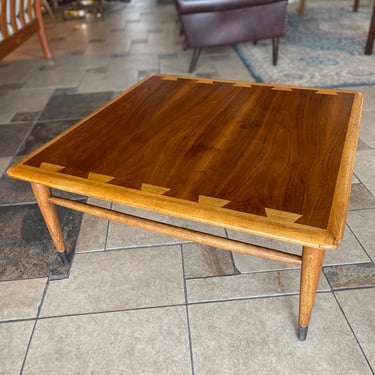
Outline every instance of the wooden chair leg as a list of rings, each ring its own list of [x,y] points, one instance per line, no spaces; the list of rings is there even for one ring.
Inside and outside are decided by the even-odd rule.
[[[279,38],[280,37],[275,37],[273,38],[272,39],[272,57],[273,65],[277,65],[278,57]]]
[[[189,69],[189,73],[192,73],[195,69],[198,59],[202,50],[201,48],[196,48],[195,50],[194,48],[193,54],[190,65]]]
[[[302,256],[301,282],[300,293],[299,319],[298,338],[303,341],[306,339],[309,324],[319,280],[323,262],[325,250],[323,250],[306,247],[304,246]]]
[[[39,28],[38,32],[38,36],[44,55],[46,59],[51,59],[52,57],[51,51],[50,51],[49,47],[45,33],[44,25],[42,17],[41,10],[40,2],[41,1],[37,0],[35,4],[35,9],[36,15],[38,22]]]
[[[300,0],[299,14],[300,16],[304,15],[305,10],[305,6],[306,0]]]
[[[69,262],[65,249],[65,244],[55,205],[49,202],[50,193],[50,189],[46,186],[35,183],[30,183],[35,197],[45,222],[55,246],[60,256],[64,263],[68,264]]]
[[[357,12],[359,7],[359,0],[355,0],[354,2],[353,9],[354,12]]]
[[[375,37],[375,2],[374,2],[371,19],[369,31],[365,48],[365,54],[367,55],[371,55],[373,50],[373,46]]]

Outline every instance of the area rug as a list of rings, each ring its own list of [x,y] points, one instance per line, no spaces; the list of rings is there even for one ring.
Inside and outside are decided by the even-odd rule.
[[[303,17],[298,14],[298,3],[293,3],[288,5],[287,31],[285,36],[280,39],[278,65],[272,66],[272,49],[270,40],[260,41],[256,44],[252,43],[244,43],[235,46],[236,51],[256,81],[261,82],[318,87],[331,87],[363,85],[375,85],[375,52],[371,55],[365,55],[364,51],[370,22],[372,5],[365,2],[361,3],[359,11],[353,12],[351,3],[339,1],[321,2],[309,0]]]

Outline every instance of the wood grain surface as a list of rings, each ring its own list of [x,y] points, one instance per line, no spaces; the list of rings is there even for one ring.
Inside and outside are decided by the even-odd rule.
[[[213,223],[225,225],[229,218],[219,218],[228,214],[244,218],[248,215],[266,218],[282,227],[300,225],[302,233],[306,226],[319,230],[320,243],[333,244],[339,241],[343,231],[357,141],[362,99],[358,92],[304,88],[154,75],[143,81],[115,100],[22,161],[8,173],[14,177],[76,191],[82,179],[82,193],[95,195],[99,185],[107,185],[108,199],[139,206],[134,199],[119,198],[121,188],[137,192],[151,210],[172,213],[184,217],[183,209],[172,207],[175,201],[183,201],[186,208],[191,203],[195,213],[186,213],[187,217],[207,222],[211,214]],[[315,246],[317,241],[304,239],[304,243]],[[242,228],[251,229],[252,224],[244,224]],[[208,212],[199,214],[199,206]],[[324,238],[329,230],[332,239]],[[279,234],[268,233],[271,237]]]

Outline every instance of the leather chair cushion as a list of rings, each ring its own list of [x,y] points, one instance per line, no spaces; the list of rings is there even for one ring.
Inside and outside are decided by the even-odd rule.
[[[235,9],[240,8],[245,8],[274,3],[286,0],[175,0],[176,4],[177,10],[179,14],[184,14],[197,13],[219,11]]]

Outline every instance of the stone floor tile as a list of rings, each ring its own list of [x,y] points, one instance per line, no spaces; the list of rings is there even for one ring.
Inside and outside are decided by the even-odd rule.
[[[94,216],[86,214],[84,214],[81,225],[79,235],[77,240],[76,249],[76,253],[89,251],[93,251],[104,250],[106,245],[106,238],[108,226],[108,220]],[[87,203],[106,208],[110,208],[110,203],[101,201],[94,199],[88,199]]]
[[[352,185],[349,206],[349,210],[353,210],[367,208],[375,208],[375,196],[368,191],[368,190],[363,184],[359,183],[353,183]]]
[[[49,276],[51,279],[67,277],[70,266],[64,265],[55,249],[43,219],[36,204],[30,205],[22,205],[0,206],[0,231],[1,235],[0,248],[0,280],[10,280],[36,278]],[[58,207],[58,213],[63,230],[68,258],[72,257],[82,215],[83,214],[73,211]]]
[[[9,177],[4,173],[0,178],[0,205],[4,204],[27,203],[31,203],[36,202],[30,186],[28,182],[23,181]],[[9,164],[9,166],[13,165],[19,158],[12,158]]]
[[[298,296],[292,296],[214,303],[208,303],[189,306],[189,312],[195,373],[208,375],[221,374],[260,374],[286,374],[290,375],[311,374],[332,374],[371,375],[371,371],[332,295],[323,293],[317,295],[306,342],[298,341],[296,334],[298,307]]]
[[[362,287],[375,286],[375,267],[374,263],[370,262],[368,263],[357,264],[349,265],[340,265],[334,266],[324,267],[324,272],[329,282],[333,289],[338,289],[355,288]]]
[[[35,279],[12,281],[8,281],[0,282],[0,320],[8,320],[25,319],[36,318],[37,316],[39,305],[41,304],[42,298],[46,284],[46,278],[41,278],[39,279]]]
[[[133,55],[114,57],[111,60],[108,66],[108,71],[115,73],[126,73],[127,71],[131,71],[131,69],[141,70],[145,70],[158,69],[159,67],[159,61],[158,54],[151,54],[149,55]]]
[[[174,58],[169,57],[160,59],[160,74],[168,74],[179,75],[192,76],[196,75],[193,73],[189,73],[188,71],[190,63],[192,57],[192,53],[189,49],[183,54],[179,54]]]
[[[357,150],[358,151],[367,150],[372,148],[364,141],[360,138],[358,141]]]
[[[188,241],[181,239],[129,226],[114,222],[110,222],[109,226],[107,244],[106,249],[140,247],[153,245],[174,244],[184,243]],[[121,212],[176,226],[213,234],[225,237],[225,230],[220,228],[176,218],[172,218],[168,216],[155,213],[148,213],[143,210],[114,204],[113,209]]]
[[[185,241],[172,237],[149,231],[137,228],[114,222],[110,222],[109,224],[107,244],[106,245],[106,249],[122,249],[155,245],[157,246],[171,244],[178,244]]]
[[[54,94],[47,103],[40,117],[40,120],[69,119],[81,119],[99,108],[112,99],[112,92],[107,92],[80,94],[64,95]]]
[[[109,222],[108,235],[106,249],[112,249],[141,247],[153,245],[178,244],[186,241],[173,237],[126,225],[115,222]],[[123,207],[124,206],[114,205],[112,209],[125,213],[146,218],[160,222],[162,217],[156,214],[144,214],[144,212],[136,209]]]
[[[39,117],[39,112],[31,111],[28,111],[24,112],[19,112],[14,115],[11,120],[12,123],[17,122],[36,122]]]
[[[25,88],[52,87],[52,88],[59,87],[71,87],[77,84],[81,79],[85,71],[84,69],[77,69],[77,66],[72,65],[68,66],[60,66],[59,64],[42,66],[34,70],[33,73],[26,82],[24,86]]]
[[[0,107],[5,109],[6,114],[14,114],[10,117],[13,117],[16,113],[28,111],[41,111],[44,107],[49,99],[54,89],[48,88],[40,88],[42,89],[34,90],[21,89],[19,90],[9,90],[5,92],[0,92]]]
[[[355,171],[356,175],[362,183],[363,183],[373,196],[375,195],[375,150],[365,150],[357,152],[355,167]]]
[[[191,374],[189,346],[185,307],[169,307],[134,311],[87,315],[39,320],[37,324],[24,369],[23,375],[37,374],[39,375],[55,373],[60,370],[67,374],[130,374],[174,374]]]
[[[4,323],[0,324],[0,343],[1,341],[0,360],[1,366],[0,373],[6,375],[19,375],[21,369],[34,324],[34,321],[18,321],[20,322]]]
[[[15,112],[9,112],[1,111],[0,114],[0,127],[2,123],[3,124],[7,124],[10,123],[15,114]]]
[[[370,261],[368,256],[362,247],[349,228],[346,229],[343,240],[340,246],[335,250],[330,250],[326,251],[324,262],[324,265],[351,264],[352,263],[364,263]]]
[[[60,120],[62,121],[55,120],[51,120],[47,122],[39,122],[34,125],[31,131],[27,136],[24,141],[22,145],[18,150],[17,155],[26,155],[30,153],[40,147],[72,126],[76,121],[74,120]],[[1,126],[0,131],[1,133]]]
[[[171,53],[175,52],[175,48],[176,49],[174,45],[165,44],[164,42],[157,43],[153,43],[148,41],[147,43],[132,43],[131,47],[130,48],[130,52],[131,54],[150,55],[150,54]]]
[[[41,64],[41,60],[32,59],[34,60],[4,61],[0,62],[0,89],[5,86],[14,85],[22,85],[26,80],[33,70],[40,64]]]
[[[375,148],[375,130],[373,125],[375,121],[375,107],[373,110],[365,111],[363,111],[362,116],[360,132],[360,136],[362,140],[365,140],[365,143],[373,149]]]
[[[375,369],[375,345],[374,341],[375,323],[375,319],[372,318],[375,316],[375,288],[365,289],[335,292],[341,306],[363,350],[372,368]]]
[[[19,147],[22,143],[24,139],[32,127],[33,123],[19,123],[15,124],[1,125],[0,128],[0,156],[3,157],[11,156],[15,155]]]
[[[22,203],[35,203],[35,199],[33,193],[31,189],[30,183],[9,177],[5,173],[0,178],[0,205],[6,205]],[[80,200],[85,199],[83,196],[76,194],[60,191],[52,188],[52,193],[57,196],[59,196],[76,200]],[[10,166],[17,162],[22,156],[16,156],[10,161],[9,166]]]
[[[129,40],[124,40],[120,43],[111,41],[95,42],[90,42],[85,50],[85,54],[88,55],[98,55],[102,54],[103,56],[107,55],[116,54],[123,54],[129,52],[131,45],[131,41]]]
[[[233,258],[231,252],[218,249],[211,247],[195,243],[183,244],[184,270],[185,278],[199,278],[217,276],[222,276],[238,274],[239,273],[234,265]]]
[[[282,270],[284,271],[261,272],[249,274],[244,274],[232,276],[204,278],[205,279],[191,279],[186,281],[187,293],[189,302],[199,302],[220,300],[272,296],[299,293],[300,287],[300,270]],[[318,288],[319,291],[326,291],[330,289],[324,275],[321,275]]]
[[[369,259],[366,253],[353,235],[353,233],[347,228],[344,234],[343,243],[335,250],[326,251],[324,262],[325,265],[344,264],[353,263],[368,262]],[[239,271],[243,273],[271,270],[296,268],[296,266],[284,263],[267,260],[251,256],[245,254],[233,253],[234,262]],[[274,240],[246,234],[229,230],[228,234],[230,238],[282,251],[300,255],[302,252],[302,247],[298,245],[290,244]]]
[[[88,71],[83,78],[78,88],[78,93],[85,93],[102,92],[103,90],[124,91],[128,88],[137,83],[138,77],[138,71],[136,66],[129,69],[123,69],[122,72],[113,72],[110,68],[105,72],[100,72]]]
[[[375,236],[375,229],[374,225],[375,215],[375,209],[370,209],[368,210],[364,210],[352,211],[348,213],[348,217],[347,221],[349,226],[363,246],[374,263],[375,260],[375,244],[374,240]]]
[[[49,316],[129,309],[154,306],[169,305],[184,303],[184,294],[181,252],[179,246],[168,246],[143,249],[77,254],[75,258],[69,279],[54,282],[50,282],[42,309],[41,316]]]
[[[357,87],[351,87],[352,90],[355,90],[361,92],[364,96],[364,104],[363,108],[365,112],[366,111],[375,110],[375,90],[374,86],[359,86]]]
[[[234,261],[236,268],[242,273],[254,272],[272,270],[296,268],[296,266],[284,263],[272,261],[244,254],[237,253],[233,253]],[[257,236],[251,235],[245,233],[228,230],[228,237],[231,239],[269,248],[286,252],[293,254],[301,254],[302,247],[297,245],[282,242]]]
[[[0,157],[0,177],[6,171],[8,167],[11,160],[11,157]]]
[[[55,59],[56,65],[67,68],[74,66],[78,67],[77,66],[81,69],[83,69],[106,68],[110,60],[110,55],[92,55],[88,56],[88,55],[83,54],[81,55],[69,55],[62,57],[58,57]]]

